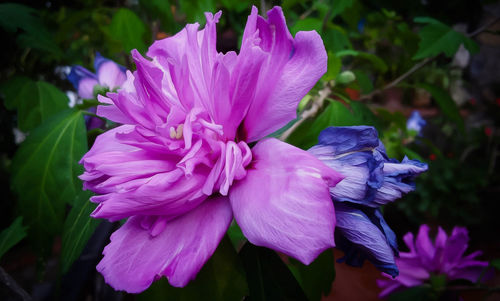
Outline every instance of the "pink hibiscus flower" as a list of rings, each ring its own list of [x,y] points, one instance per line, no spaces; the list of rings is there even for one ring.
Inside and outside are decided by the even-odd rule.
[[[198,24],[189,24],[175,36],[157,41],[149,48],[147,60],[136,51],[131,52],[137,68],[136,72],[127,71],[127,80],[117,92],[101,96],[97,114],[122,125],[99,136],[91,149],[81,160],[86,170],[81,177],[85,187],[98,194],[90,200],[99,204],[92,216],[113,221],[128,218],[127,222],[111,236],[111,241],[104,251],[104,257],[97,267],[111,286],[118,290],[141,293],[156,279],[165,276],[173,286],[183,287],[195,277],[203,265],[211,257],[234,217],[249,242],[285,253],[307,264],[314,260],[323,250],[334,246],[335,213],[328,189],[343,178],[307,152],[273,138],[264,138],[295,118],[298,103],[326,71],[327,57],[322,40],[316,32],[298,32],[294,39],[289,32],[281,8],[276,7],[269,11],[267,19],[259,17],[254,6],[245,28],[240,52],[217,53],[216,48],[216,24],[221,14],[206,14],[207,24],[201,31]],[[251,149],[249,144],[257,142]]]

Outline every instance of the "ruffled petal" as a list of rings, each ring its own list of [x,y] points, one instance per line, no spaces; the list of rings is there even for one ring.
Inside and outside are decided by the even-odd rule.
[[[333,186],[343,178],[338,173],[327,167],[310,154],[276,139],[267,139],[259,142],[252,150],[253,160],[247,172],[246,177],[232,186],[229,194],[235,218],[247,239],[253,244],[270,248],[279,251],[296,258],[306,264],[312,262],[323,250],[334,246],[334,238],[335,214],[333,204],[329,195],[328,186]]]
[[[371,150],[377,147],[379,144],[378,134],[375,128],[370,126],[351,126],[347,127],[328,127],[321,132],[318,138],[318,143],[321,145],[329,145],[331,150],[331,155],[335,156],[350,152],[356,151]]]
[[[434,256],[435,251],[435,247],[430,239],[429,234],[429,230],[430,230],[429,226],[425,225],[421,225],[416,239],[415,246],[417,252],[424,267],[431,271],[436,269],[432,260]]]
[[[288,30],[284,16],[280,7],[275,7],[267,13],[267,20],[257,15],[257,10],[254,6],[246,24],[240,55],[244,54],[250,48],[259,48],[266,53],[267,58],[260,70],[256,91],[244,121],[243,130],[240,134],[240,138],[250,142],[255,141],[277,130],[296,117],[296,109],[300,101],[326,71],[327,65],[327,55],[321,37],[314,31],[298,32],[294,39]]]
[[[173,218],[186,212],[197,206],[208,196],[201,191],[210,171],[210,162],[206,161],[207,155],[211,150],[203,147],[202,142],[198,141],[195,147],[188,151],[183,150],[171,151],[162,142],[161,138],[140,128],[129,125],[124,125],[100,135],[89,152],[80,161],[84,165],[86,172],[79,177],[84,181],[84,188],[99,193],[90,200],[99,204],[91,216],[98,218],[104,218],[114,221],[136,215],[163,215]],[[127,140],[133,138],[133,145]],[[150,138],[144,135],[152,135]]]
[[[413,181],[417,175],[427,170],[427,164],[414,160],[410,160],[405,157],[402,162],[387,157],[383,144],[379,141],[376,129],[369,126],[354,126],[350,127],[329,127],[321,132],[319,138],[319,144],[307,150],[327,165],[343,174],[345,179],[335,187],[330,189],[334,200],[351,202],[376,208],[401,197],[415,188]]]
[[[336,218],[337,220],[335,237],[336,237],[337,246],[345,252],[345,257],[339,260],[345,262],[350,265],[360,267],[366,259],[370,260],[378,269],[394,277],[398,275],[398,269],[395,262],[395,254],[392,244],[395,244],[392,230],[380,228],[375,224],[371,220],[362,210],[355,208],[344,203],[335,203]],[[384,232],[390,231],[391,243]]]
[[[330,145],[318,144],[307,151],[311,153],[331,168],[341,173],[345,178],[338,185],[330,188],[332,197],[335,201],[355,203],[372,207],[378,207],[384,203],[379,203],[376,199],[376,195],[378,191],[384,184],[384,178],[383,171],[384,161],[380,158],[376,158],[371,150],[349,152],[344,154],[334,155],[336,152],[336,145]]]
[[[452,233],[446,242],[443,253],[443,257],[444,261],[448,264],[458,263],[461,258],[465,252],[468,246],[469,237],[467,229],[463,227],[454,227]]]
[[[167,277],[172,286],[182,287],[195,277],[206,261],[211,257],[230,224],[232,217],[231,209],[227,198],[221,197],[207,200],[195,209],[186,214],[161,225],[163,232],[151,234],[151,229],[146,229],[149,220],[139,216],[132,217],[118,230],[111,237],[111,241],[103,251],[104,257],[98,265],[97,270],[102,273],[107,283],[117,290],[122,290],[132,293],[138,293],[148,288],[153,281],[163,276]]]

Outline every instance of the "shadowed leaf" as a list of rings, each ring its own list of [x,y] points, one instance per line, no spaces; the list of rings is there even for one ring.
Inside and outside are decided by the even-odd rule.
[[[89,191],[82,191],[76,198],[73,206],[67,217],[63,227],[61,254],[61,269],[63,274],[67,272],[74,261],[78,258],[87,242],[101,221],[90,217],[91,212],[95,209],[96,205],[88,200],[93,194]]]
[[[64,219],[66,204],[71,204],[82,188],[81,182],[77,177],[83,170],[78,161],[87,150],[86,133],[84,120],[81,112],[68,109],[49,119],[34,130],[23,143],[13,158],[11,186],[18,196],[19,209],[30,228],[28,233],[36,244],[45,245],[49,243],[52,236],[61,232]]]
[[[0,258],[11,248],[23,239],[26,235],[26,228],[22,224],[22,217],[17,217],[14,221],[9,227],[3,230],[0,234]]]
[[[247,242],[240,252],[240,256],[244,265],[247,277],[250,295],[250,300],[254,301],[273,300],[308,300],[299,284],[288,268],[274,251],[264,248],[255,246]]]

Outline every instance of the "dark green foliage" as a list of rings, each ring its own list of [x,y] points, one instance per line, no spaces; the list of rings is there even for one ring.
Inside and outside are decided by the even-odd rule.
[[[442,111],[449,119],[457,124],[462,131],[464,131],[464,123],[458,108],[456,104],[448,92],[443,90],[439,87],[424,83],[418,85],[426,90],[431,94],[438,105]]]
[[[71,266],[72,263],[78,258],[87,242],[101,221],[90,217],[91,212],[96,208],[96,205],[88,200],[93,194],[88,191],[83,191],[78,194],[75,200],[72,208],[68,214],[63,227],[61,251],[61,270],[63,274],[67,272]]]
[[[121,43],[123,50],[128,53],[133,49],[136,49],[142,53],[146,50],[145,35],[147,31],[145,24],[142,21],[131,9],[121,8],[114,14],[109,28],[109,32],[113,39]]]
[[[13,159],[12,166],[12,186],[18,197],[20,211],[26,220],[26,224],[30,227],[28,232],[31,239],[35,241],[38,246],[50,244],[52,237],[61,231],[63,224],[67,204],[73,204],[76,195],[80,193],[82,186],[77,176],[81,174],[83,170],[78,161],[87,150],[85,127],[82,112],[67,109],[51,117],[33,131],[23,143]]]
[[[474,41],[437,20],[427,17],[415,18],[415,22],[427,24],[426,26],[422,28],[419,32],[420,39],[419,48],[413,59],[421,59],[435,56],[443,52],[448,57],[452,57],[457,51],[459,46],[462,44],[472,53],[479,51],[479,46]]]
[[[23,217],[17,217],[14,221],[9,227],[0,232],[0,258],[11,248],[23,239],[26,235],[26,227],[22,225]]]
[[[17,37],[17,41],[21,47],[30,48],[34,48],[41,51],[46,55],[56,58],[60,58],[62,52],[59,47],[55,44],[51,34],[50,33],[39,17],[37,10],[20,4],[10,3],[0,4],[0,27],[9,32],[14,33],[19,30],[20,31]]]
[[[21,130],[28,131],[34,128],[55,114],[67,108],[69,100],[64,93],[51,84],[46,82],[41,81],[35,82],[25,77],[14,77],[0,86],[0,90],[5,94],[5,107],[11,110],[17,110],[18,115],[18,125]]]
[[[307,300],[306,296],[299,284],[285,264],[275,252],[265,248],[255,246],[247,242],[240,252],[240,256],[243,262],[246,273],[250,295],[249,300],[255,301],[274,300]]]
[[[289,266],[307,296],[309,301],[321,300],[322,296],[327,296],[330,292],[336,275],[334,258],[332,249],[328,249],[321,254],[309,265],[305,265],[294,259],[290,259],[291,262]]]

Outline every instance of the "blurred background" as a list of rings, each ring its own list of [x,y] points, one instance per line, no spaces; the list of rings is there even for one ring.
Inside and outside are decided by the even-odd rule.
[[[0,265],[2,269],[1,300],[24,300],[26,291],[34,300],[153,300],[162,294],[162,289],[133,296],[111,290],[95,270],[101,252],[116,224],[87,219],[92,209],[86,205],[89,194],[80,194],[81,184],[75,177],[82,170],[52,170],[50,164],[40,166],[50,151],[36,156],[36,148],[18,152],[25,138],[36,131],[49,136],[55,129],[43,125],[53,112],[56,100],[81,108],[88,105],[77,97],[67,76],[71,66],[80,65],[91,70],[97,52],[133,71],[130,49],[138,49],[143,55],[153,41],[174,35],[188,23],[197,22],[204,24],[204,12],[223,11],[218,27],[217,49],[222,52],[239,49],[243,30],[252,5],[258,6],[260,14],[276,5],[282,6],[291,34],[304,30],[316,30],[322,37],[329,56],[327,72],[316,86],[301,102],[298,114],[311,108],[320,90],[328,88],[329,93],[313,116],[300,124],[285,140],[305,150],[314,145],[321,130],[332,125],[372,125],[376,127],[390,157],[400,160],[405,156],[429,163],[429,171],[418,178],[416,191],[383,208],[385,218],[400,240],[407,231],[415,232],[425,222],[435,229],[439,225],[449,231],[456,225],[467,226],[471,238],[469,249],[484,251],[483,260],[491,261],[500,258],[499,177],[498,163],[500,135],[500,5],[497,1],[437,0],[402,1],[388,0],[239,1],[223,0],[146,0],[114,1],[82,0],[78,1],[21,1],[0,3],[0,36],[1,44],[0,79],[0,188],[3,195],[0,205],[0,229],[5,229],[0,236]],[[369,262],[361,269],[338,264],[332,291],[325,292],[328,300],[377,300],[378,289],[374,281],[381,276]],[[51,176],[41,184],[39,178],[18,173],[23,169],[46,169],[49,173],[75,180],[73,191],[53,185]],[[94,129],[78,137],[68,137],[69,145],[76,139],[83,139],[82,155],[102,130]],[[494,300],[500,296],[479,292],[463,292],[462,297],[471,300],[482,297]],[[56,201],[63,195],[72,201]],[[282,135],[286,128],[275,135]]]

